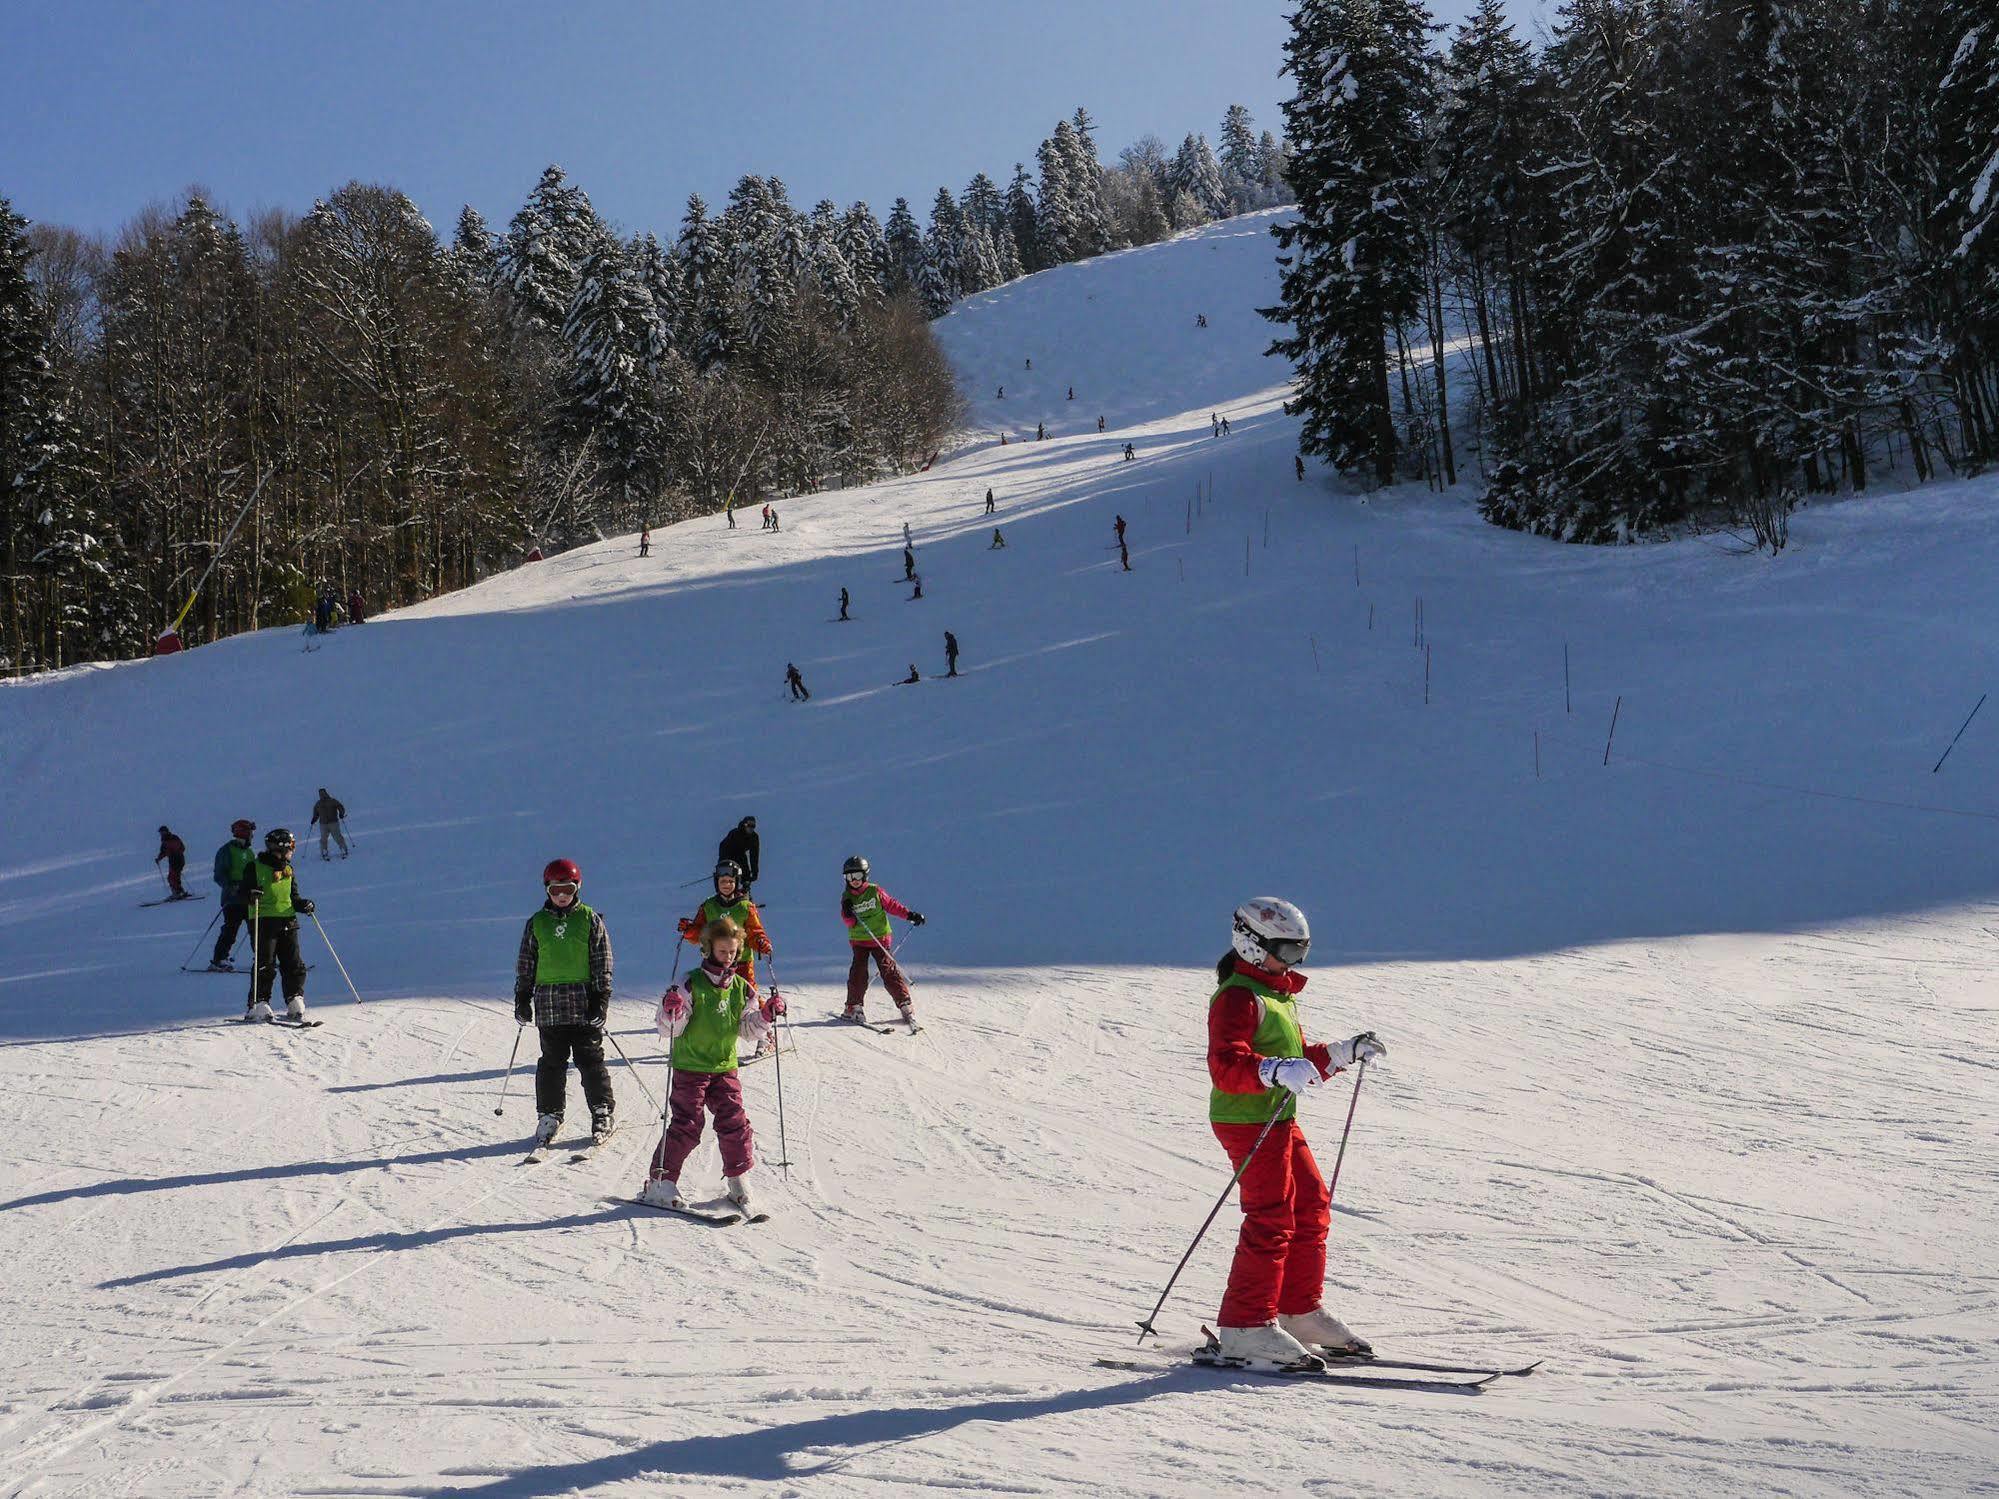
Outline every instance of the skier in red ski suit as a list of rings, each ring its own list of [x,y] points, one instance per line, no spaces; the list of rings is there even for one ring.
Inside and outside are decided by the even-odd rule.
[[[1211,1080],[1210,1125],[1235,1168],[1256,1150],[1240,1180],[1240,1198],[1245,1217],[1217,1325],[1222,1355],[1263,1369],[1296,1370],[1322,1366],[1324,1356],[1367,1354],[1370,1346],[1321,1306],[1330,1222],[1329,1192],[1296,1119],[1296,1097],[1350,1064],[1386,1054],[1371,1031],[1332,1045],[1305,1042],[1297,1002],[1307,980],[1295,968],[1309,950],[1310,934],[1302,912],[1289,902],[1261,896],[1236,909],[1232,950],[1217,963],[1218,987],[1209,1004],[1207,1064]],[[1271,1119],[1279,1120],[1256,1146]]]

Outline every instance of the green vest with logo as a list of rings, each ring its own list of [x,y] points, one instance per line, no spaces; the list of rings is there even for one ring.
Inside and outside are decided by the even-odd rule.
[[[593,914],[590,907],[576,901],[567,911],[559,912],[543,908],[532,919],[537,952],[536,985],[584,985],[590,979],[590,936]]]
[[[698,924],[704,929],[709,922],[725,917],[730,918],[745,935],[745,947],[747,947],[748,918],[754,908],[750,899],[739,893],[733,901],[725,903],[719,895],[711,896],[703,904]]]
[[[849,930],[850,941],[859,942],[870,940],[888,946],[891,933],[889,917],[881,902],[881,890],[874,884],[868,881],[859,890],[846,892],[847,911],[855,918],[856,925]]]
[[[1224,982],[1211,999],[1211,1009],[1234,989],[1247,989],[1260,1001],[1262,1017],[1252,1041],[1253,1050],[1262,1057],[1296,1058],[1304,1056],[1302,1030],[1297,1014],[1298,996],[1285,994],[1239,972]],[[1244,1123],[1262,1125],[1270,1120],[1277,1109],[1277,1117],[1288,1119],[1296,1116],[1296,1097],[1283,1088],[1272,1088],[1253,1093],[1232,1093],[1213,1087],[1210,1099],[1210,1120],[1215,1123]]]
[[[671,1064],[678,1070],[706,1073],[729,1073],[738,1069],[737,1046],[741,1021],[749,1000],[749,986],[741,976],[734,975],[718,986],[703,968],[696,968],[684,983],[690,1008],[686,1029],[672,1041]]]
[[[294,872],[289,862],[280,873],[261,858],[255,858],[250,866],[258,888],[258,898],[252,909],[257,920],[277,920],[290,919],[295,916],[293,901]]]

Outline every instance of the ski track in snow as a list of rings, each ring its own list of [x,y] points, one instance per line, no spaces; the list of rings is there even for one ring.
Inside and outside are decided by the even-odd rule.
[[[938,326],[972,398],[968,432],[929,473],[781,504],[782,534],[696,522],[582,549],[334,636],[308,658],[279,630],[143,663],[1,686],[0,1114],[15,1145],[0,1168],[0,1495],[552,1495],[721,1492],[1207,1495],[1255,1480],[1315,1494],[1943,1494],[1999,1491],[1999,1231],[1993,793],[1999,738],[1978,723],[1933,777],[1933,759],[1999,661],[1992,480],[1806,509],[1775,562],[1688,544],[1580,551],[1491,530],[1456,499],[1299,485],[1257,306],[1274,299],[1266,215],[983,293]],[[1546,1365],[1469,1401],[1296,1385],[1173,1365],[1215,1313],[1238,1217],[1225,1208],[1160,1318],[1158,1371],[1111,1371],[1228,1173],[1204,1122],[1203,1008],[1229,905],[1256,888],[1295,895],[1320,932],[1306,1014],[1320,1035],[1378,1028],[1392,1055],[1368,1075],[1336,1204],[1327,1300],[1389,1354]],[[579,858],[619,956],[613,1030],[656,1099],[667,1085],[650,1017],[708,849],[747,810],[766,833],[765,909],[794,1013],[780,1173],[774,1064],[743,1073],[772,1222],[719,1230],[632,1204],[659,1128],[631,1070],[610,1053],[623,1127],[594,1161],[518,1166],[532,1118],[532,1037],[494,1120],[511,1030],[505,986],[536,869],[555,851]],[[164,817],[195,847],[238,814],[296,825],[321,780],[356,810],[354,859],[300,869],[368,1002],[356,1006],[308,930],[317,1032],[235,1025],[246,980],[177,973],[199,925],[171,907],[137,911],[151,829]],[[926,1030],[879,1036],[831,1021],[846,964],[827,874],[855,847],[930,921],[906,950]],[[288,716],[280,755],[222,753],[214,728],[247,699]],[[740,660],[715,681],[693,669],[719,609],[743,620]],[[1329,1168],[1350,1081],[1306,1100],[1306,1128]],[[584,690],[551,738],[534,690],[582,661]],[[682,1175],[697,1201],[722,1195],[712,1136]],[[902,520],[915,528],[926,599],[898,586]],[[966,646],[959,682],[932,681],[947,626]],[[1131,520],[1134,571],[1117,569],[1111,514]],[[781,701],[784,660],[806,672],[811,704]],[[1411,630],[1419,597],[1431,650],[1431,703]],[[828,625],[840,584],[854,589],[854,624]]]

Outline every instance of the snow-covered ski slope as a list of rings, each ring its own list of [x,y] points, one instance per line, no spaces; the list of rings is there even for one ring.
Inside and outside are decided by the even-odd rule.
[[[1484,527],[1459,499],[1398,492],[1362,505],[1318,474],[1300,485],[1258,306],[1275,294],[1265,219],[1036,277],[968,302],[940,326],[974,403],[972,433],[924,476],[782,503],[780,535],[708,520],[580,550],[302,649],[291,630],[0,689],[0,1493],[36,1495],[906,1493],[1207,1495],[1240,1487],[1331,1495],[1991,1493],[1999,1467],[1998,1045],[1999,717],[1988,703],[1941,770],[1930,769],[1998,667],[1999,485],[1988,480],[1802,511],[1780,559],[1732,555],[1720,541],[1576,550]],[[1232,903],[1266,890],[1296,898],[1314,919],[1312,1029],[1379,1029],[1392,1051],[1365,1083],[1338,1193],[1329,1303],[1388,1353],[1546,1366],[1474,1399],[1298,1387],[1187,1367],[1111,1370],[1228,1173],[1205,1123],[1204,1005]],[[722,1230],[633,1206],[664,1074],[649,1017],[718,837],[746,812],[764,833],[766,913],[798,1025],[782,1070],[790,1172],[756,1171],[771,1224]],[[524,1067],[498,1120],[514,943],[551,856],[576,857],[617,947],[620,1133],[593,1164],[515,1166],[533,1117]],[[179,973],[215,903],[142,908],[158,822],[188,838],[195,889],[232,817],[300,827],[321,784],[349,805],[355,857],[300,869],[364,1005],[308,928],[314,1033],[238,1026],[244,979]],[[827,1022],[844,968],[837,869],[852,851],[929,920],[904,953],[928,1030],[886,1037]],[[1239,1215],[1226,1209],[1159,1320],[1172,1350],[1213,1319]],[[743,1074],[765,1161],[780,1150],[774,1066]],[[1349,1095],[1346,1078],[1307,1101],[1306,1122],[1328,1166]],[[721,1195],[712,1140],[684,1174],[698,1200]],[[899,583],[902,522],[915,531],[925,598]],[[962,679],[938,682],[946,627],[963,643]],[[1132,573],[1112,549],[1115,513],[1130,522]],[[787,660],[814,697],[783,701]],[[585,1128],[574,1077],[565,1139]]]

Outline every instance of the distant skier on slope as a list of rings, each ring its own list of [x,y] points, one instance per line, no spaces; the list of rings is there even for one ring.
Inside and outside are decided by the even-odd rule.
[[[349,850],[342,826],[345,815],[344,805],[330,795],[326,788],[321,787],[313,808],[309,825],[318,827],[322,860],[329,860],[328,838],[338,842],[343,860],[348,857]]]
[[[959,644],[954,633],[948,630],[944,633],[944,641],[947,660],[947,677],[954,677],[958,675],[957,664],[959,653]]]
[[[913,999],[906,979],[892,953],[890,917],[902,918],[918,928],[926,922],[922,913],[907,908],[870,880],[871,868],[866,858],[855,854],[843,864],[844,888],[840,904],[841,918],[848,931],[851,954],[843,1019],[864,1021],[864,998],[869,984],[868,965],[871,958],[904,1021],[914,1026]]]
[[[995,501],[993,489],[990,486],[986,492],[985,501],[985,514],[990,515],[995,512]]]
[[[216,850],[212,872],[221,903],[221,928],[212,951],[209,971],[231,971],[231,955],[247,917],[247,904],[241,892],[242,879],[256,855],[250,843],[256,825],[248,819],[239,819],[231,824],[231,838]]]
[[[746,897],[760,876],[760,838],[757,832],[757,822],[755,816],[744,816],[725,836],[718,845],[718,863],[729,862],[738,866],[741,872],[743,893]]]
[[[316,906],[298,890],[292,859],[296,840],[286,828],[274,828],[266,835],[264,851],[248,862],[238,886],[238,900],[250,910],[255,946],[255,975],[244,1019],[263,1021],[274,1019],[269,1000],[281,971],[288,1020],[303,1021],[306,1013],[304,990],[306,968],[299,951],[297,916],[312,915]]]
[[[905,569],[904,581],[913,581],[915,574],[915,556],[912,548],[906,544],[903,550],[903,558]]]
[[[1296,969],[1310,951],[1310,932],[1302,911],[1286,900],[1258,896],[1234,912],[1232,945],[1215,966],[1219,986],[1209,1001],[1207,1063],[1212,1085],[1209,1108],[1211,1126],[1234,1168],[1242,1169],[1240,1199],[1245,1217],[1217,1325],[1221,1354],[1262,1370],[1297,1371],[1323,1366],[1318,1349],[1343,1357],[1371,1352],[1370,1346],[1322,1307],[1330,1206],[1328,1190],[1296,1120],[1296,1097],[1352,1063],[1385,1056],[1385,1048],[1371,1031],[1332,1045],[1305,1042],[1298,999],[1307,979]],[[1250,1158],[1256,1140],[1273,1117],[1279,1121]]]
[[[788,662],[786,670],[786,683],[791,701],[808,701],[810,694],[796,665]]]
[[[988,550],[1005,549],[1007,544],[1003,536],[1001,528],[995,527],[992,540]]]
[[[165,825],[158,827],[159,839],[159,848],[154,861],[156,868],[163,859],[167,866],[167,880],[170,892],[169,899],[186,899],[191,897],[182,885],[182,873],[186,860],[186,850],[184,842]]]
[[[651,545],[651,534],[649,525],[642,530],[639,546],[639,557],[643,559],[649,556]]]
[[[360,590],[356,587],[350,589],[345,602],[350,624],[359,625],[366,622],[365,600]]]
[[[845,622],[850,621],[849,609],[850,603],[849,590],[843,586],[840,591],[838,621]]]
[[[1294,454],[1294,470],[1297,481],[1302,482],[1305,477],[1305,466],[1301,454]]]
[[[641,1200],[661,1208],[686,1209],[677,1178],[702,1135],[704,1107],[714,1118],[728,1197],[745,1216],[753,1212],[747,1178],[754,1165],[754,1136],[743,1104],[738,1052],[739,1042],[760,1045],[786,1007],[775,993],[761,1003],[755,987],[736,969],[743,936],[733,921],[721,917],[701,933],[703,960],[687,977],[685,989],[674,985],[663,997],[656,1024],[668,1047],[673,1080],[669,1097],[669,1122],[652,1157]]]
[[[898,685],[912,685],[920,683],[921,679],[916,665],[912,661],[909,665],[909,675],[899,681]]]
[[[600,1143],[614,1132],[615,1098],[604,1056],[604,1039],[613,985],[613,955],[603,917],[580,901],[580,867],[570,859],[555,859],[543,868],[545,904],[526,921],[517,951],[514,997],[514,1014],[519,1025],[536,1024],[542,1049],[536,1066],[537,1146],[549,1143],[559,1129],[566,1107],[566,1075],[573,1054],[592,1119],[593,1142]]]

